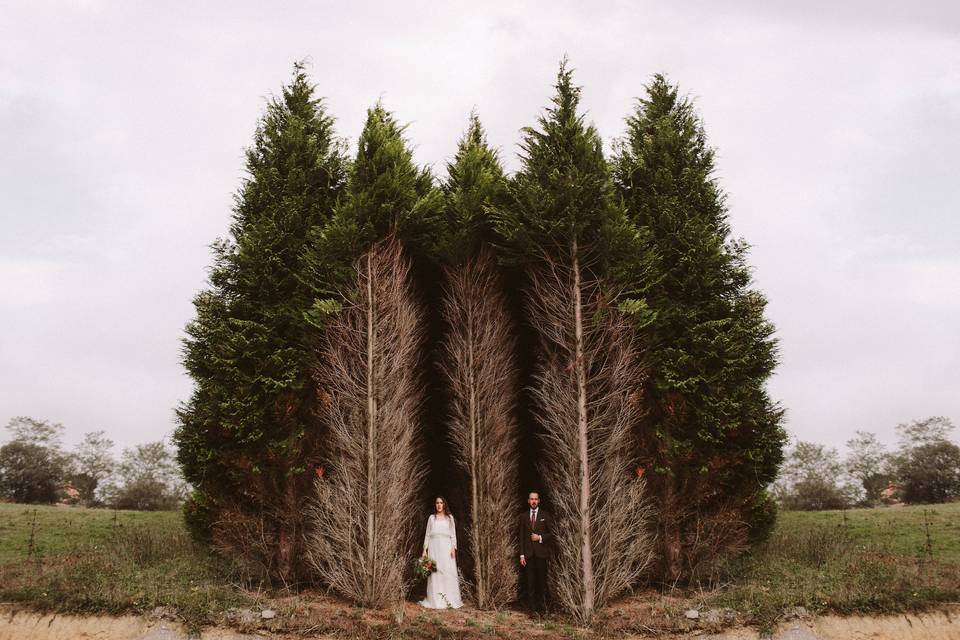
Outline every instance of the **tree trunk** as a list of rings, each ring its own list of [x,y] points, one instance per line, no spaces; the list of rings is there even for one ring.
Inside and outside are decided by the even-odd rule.
[[[541,469],[551,511],[554,558],[551,565],[551,591],[562,607],[583,623],[613,598],[633,586],[653,557],[654,548],[646,527],[652,511],[645,497],[645,483],[636,478],[632,428],[639,416],[645,373],[640,363],[641,346],[605,294],[602,286],[583,259],[583,247],[573,241],[561,261],[545,253],[542,262],[529,270],[528,302],[531,322],[540,338],[540,351],[532,391],[540,419]]]
[[[580,466],[580,512],[582,544],[583,598],[584,613],[588,618],[592,613],[594,606],[594,583],[591,538],[590,485],[590,468],[588,450],[587,377],[585,368],[581,280],[579,257],[577,251],[577,241],[574,237],[572,245],[572,266],[573,278],[572,295],[574,315],[575,363],[577,394],[577,417]]]
[[[465,530],[467,544],[474,560],[473,595],[479,608],[499,608],[515,599],[517,583],[514,540],[505,534],[515,526],[515,493],[518,482],[518,428],[514,415],[516,397],[519,386],[514,360],[515,340],[507,303],[491,254],[486,249],[457,267],[448,268],[445,273],[444,319],[447,326],[441,363],[450,397],[450,436],[454,460],[467,475],[470,513]]]
[[[284,487],[281,497],[280,517],[276,520],[279,524],[277,557],[277,571],[280,578],[286,585],[295,582],[295,562],[298,538],[300,534],[299,515],[297,506],[295,482],[294,478],[286,477],[284,481]]]
[[[366,258],[368,275],[366,285],[367,291],[365,312],[366,316],[367,343],[366,366],[367,414],[367,520],[366,541],[368,566],[372,568],[376,567],[376,530],[375,526],[377,473],[376,444],[376,428],[377,414],[375,368],[374,357],[377,339],[374,323],[374,317],[376,302],[373,286],[373,253],[369,252]],[[375,588],[377,576],[374,571],[370,571],[368,577],[369,582],[368,589],[371,594]]]
[[[479,518],[480,511],[478,467],[479,467],[478,429],[476,405],[476,385],[474,363],[476,344],[474,333],[474,314],[475,302],[472,298],[467,301],[466,340],[467,346],[467,370],[469,390],[468,407],[468,421],[470,436],[470,468],[471,512],[473,519]],[[486,569],[483,561],[484,543],[475,546],[476,586],[478,603],[486,604],[487,599],[485,573]]]
[[[315,494],[307,513],[313,523],[306,544],[309,562],[331,589],[365,606],[380,606],[395,599],[406,587],[404,578],[410,557],[415,554],[415,534],[424,523],[418,520],[420,492],[425,475],[419,424],[424,388],[419,378],[424,330],[423,314],[414,297],[410,277],[410,265],[395,239],[389,238],[375,245],[356,265],[357,281],[347,308],[328,322],[315,376],[320,402],[320,417],[328,434],[323,476],[315,481]]]
[[[664,479],[660,517],[662,525],[663,541],[663,553],[666,577],[671,582],[675,582],[680,579],[682,572],[681,558],[682,552],[682,545],[679,506],[675,488],[675,478],[671,475],[666,475]]]

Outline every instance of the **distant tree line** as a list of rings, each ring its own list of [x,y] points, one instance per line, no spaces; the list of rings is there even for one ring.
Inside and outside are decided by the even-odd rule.
[[[551,102],[521,137],[519,172],[507,176],[474,113],[442,179],[416,164],[404,127],[380,102],[371,108],[352,157],[299,63],[289,84],[270,101],[253,137],[228,236],[214,243],[209,286],[194,298],[196,316],[188,326],[183,359],[195,388],[178,410],[177,457],[194,491],[184,510],[195,536],[283,581],[317,580],[363,605],[378,605],[400,596],[430,493],[447,493],[464,530],[461,559],[476,603],[499,607],[517,594],[511,511],[522,507],[526,490],[539,489],[557,522],[553,591],[560,607],[582,620],[642,579],[675,582],[693,577],[699,566],[761,539],[773,524],[774,507],[766,491],[782,458],[782,411],[764,387],[777,362],[773,327],[764,316],[765,298],[752,284],[745,243],[731,235],[724,195],[714,176],[714,155],[693,104],[660,74],[647,84],[611,154],[605,154],[599,132],[586,121],[570,68],[561,65]]]
[[[929,504],[947,502],[960,499],[960,447],[949,438],[955,427],[948,417],[936,416],[897,425],[898,443],[890,450],[872,432],[860,431],[846,443],[847,453],[843,458],[836,449],[812,442],[798,441],[787,452],[786,459],[774,488],[774,494],[785,509],[796,510],[815,510],[842,509],[858,506],[873,506],[885,503]]]
[[[114,454],[114,443],[101,431],[87,433],[71,451],[62,446],[63,425],[21,416],[12,418],[6,426],[10,438],[0,449],[0,500],[31,504],[51,504],[59,502],[94,507],[140,510],[178,509],[186,495],[186,487],[176,462],[172,448],[162,441],[152,442],[124,449],[118,459]]]

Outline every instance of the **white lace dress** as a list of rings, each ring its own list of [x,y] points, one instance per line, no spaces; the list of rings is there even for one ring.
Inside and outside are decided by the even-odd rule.
[[[452,558],[450,552],[457,547],[455,525],[452,515],[438,518],[434,513],[428,520],[423,548],[427,551],[428,556],[437,562],[437,571],[431,574],[427,580],[426,598],[419,603],[422,607],[434,609],[460,608],[462,604],[456,560]]]

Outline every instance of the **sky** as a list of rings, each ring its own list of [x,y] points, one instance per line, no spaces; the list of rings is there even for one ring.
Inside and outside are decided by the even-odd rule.
[[[520,128],[533,124],[549,101],[559,62],[567,54],[582,92],[582,107],[608,144],[624,133],[624,122],[653,73],[664,73],[694,100],[717,156],[717,179],[727,194],[733,234],[750,242],[755,284],[769,299],[768,315],[777,327],[781,363],[768,385],[771,395],[785,407],[790,435],[839,447],[860,428],[893,444],[896,424],[940,414],[960,423],[960,4],[956,2],[617,2],[204,2],[11,0],[0,4],[0,424],[19,414],[62,423],[68,446],[90,431],[105,430],[121,447],[163,438],[174,430],[174,407],[190,395],[191,383],[180,364],[183,327],[193,317],[192,297],[205,286],[212,240],[227,233],[234,195],[244,176],[244,155],[267,99],[289,80],[294,62],[304,59],[339,133],[355,146],[367,109],[379,99],[405,124],[417,161],[441,176],[474,108],[509,171],[516,171]]]

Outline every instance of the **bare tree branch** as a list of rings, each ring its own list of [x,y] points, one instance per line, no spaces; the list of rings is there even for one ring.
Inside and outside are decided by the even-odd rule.
[[[513,533],[516,518],[513,510],[514,492],[518,482],[518,428],[514,412],[519,378],[514,364],[515,340],[505,296],[489,252],[485,250],[456,267],[447,269],[444,314],[448,330],[444,340],[442,367],[450,390],[450,433],[454,458],[468,476],[470,508],[466,526],[467,539],[474,557],[473,596],[478,607],[484,609],[501,607],[516,598],[517,578],[514,564]]]
[[[407,562],[414,555],[417,501],[426,471],[420,448],[420,413],[424,395],[418,374],[421,365],[424,328],[423,312],[416,304],[410,282],[410,266],[395,238],[389,238],[375,245],[356,265],[357,281],[351,304],[327,329],[315,377],[321,401],[320,415],[328,431],[329,453],[322,476],[316,480],[316,493],[308,511],[313,522],[307,545],[311,563],[330,588],[365,606],[381,606],[405,591],[404,578]]]
[[[533,393],[542,423],[542,474],[553,505],[556,555],[550,572],[553,594],[576,619],[585,621],[612,599],[632,586],[652,559],[654,547],[646,524],[652,513],[644,493],[644,481],[635,474],[631,427],[641,410],[639,401],[644,374],[639,357],[640,348],[630,327],[621,318],[583,257],[585,253],[574,240],[561,260],[546,254],[536,267],[531,268],[528,298],[530,320],[541,339],[541,358],[534,379]]]

